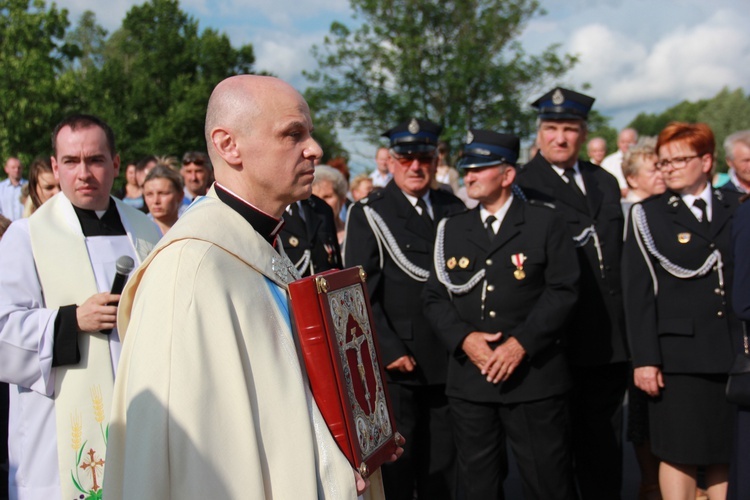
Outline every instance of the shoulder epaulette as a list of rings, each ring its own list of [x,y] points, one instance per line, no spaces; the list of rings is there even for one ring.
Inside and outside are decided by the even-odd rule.
[[[383,198],[383,194],[384,194],[382,189],[375,189],[366,197],[358,201],[363,205],[370,204],[379,200]]]
[[[528,204],[538,207],[544,207],[550,209],[555,209],[556,207],[553,203],[547,202],[541,200],[533,199],[532,199],[527,201]]]

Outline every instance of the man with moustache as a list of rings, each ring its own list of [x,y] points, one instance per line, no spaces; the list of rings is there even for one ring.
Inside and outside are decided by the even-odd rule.
[[[432,270],[424,292],[426,315],[450,352],[447,389],[458,451],[461,486],[468,499],[503,499],[503,483],[508,471],[506,441],[510,443],[519,468],[526,499],[571,499],[572,464],[567,392],[570,387],[570,376],[562,343],[565,323],[577,297],[578,262],[561,216],[541,203],[524,201],[512,193],[520,140],[513,135],[470,129],[457,167],[464,170],[468,196],[481,202],[477,208],[442,220],[438,226]]]
[[[622,479],[622,406],[628,372],[620,267],[622,248],[623,222],[619,189],[616,179],[602,168],[579,159],[578,154],[586,139],[588,113],[594,101],[591,97],[562,88],[555,88],[532,103],[538,112],[537,142],[540,148],[539,153],[520,171],[517,182],[528,198],[552,204],[566,222],[570,244],[576,247],[581,274],[579,299],[573,310],[566,333],[567,351],[572,372],[571,410],[575,472],[578,488],[583,499],[619,499]]]
[[[433,122],[412,118],[385,132],[390,141],[388,167],[393,178],[385,188],[375,191],[352,207],[348,217],[344,256],[346,267],[361,265],[367,273],[367,284],[372,304],[372,309],[398,430],[406,439],[405,453],[400,460],[382,468],[387,499],[412,500],[415,488],[420,499],[452,499],[455,491],[455,449],[452,439],[445,388],[447,353],[424,316],[421,294],[429,274],[436,225],[442,218],[465,209],[463,203],[452,194],[430,188],[437,169],[436,149],[441,127]]]

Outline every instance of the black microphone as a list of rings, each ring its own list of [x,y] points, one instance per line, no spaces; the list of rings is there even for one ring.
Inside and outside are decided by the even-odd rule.
[[[111,289],[111,294],[121,294],[129,275],[132,271],[135,265],[134,260],[129,256],[125,255],[118,258],[116,262],[116,272]],[[102,330],[101,333],[109,335],[113,329],[108,329],[106,330]],[[118,302],[112,302],[107,305],[117,306]]]

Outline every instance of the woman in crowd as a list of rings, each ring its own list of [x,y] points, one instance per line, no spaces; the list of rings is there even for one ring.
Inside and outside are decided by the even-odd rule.
[[[136,166],[133,162],[127,165],[125,173],[126,182],[124,186],[114,194],[115,196],[134,208],[141,210],[144,206],[143,191],[142,187],[138,185],[136,177]]]
[[[623,157],[622,164],[622,171],[629,188],[627,196],[622,201],[626,217],[632,204],[643,200],[653,195],[662,193],[667,189],[662,173],[657,167],[658,156],[656,152],[656,137],[642,137],[636,144],[630,147]]]
[[[172,227],[179,217],[178,213],[181,206],[184,194],[183,187],[183,179],[179,173],[165,163],[159,163],[148,172],[143,185],[144,198],[149,210],[149,214],[164,235]]]
[[[627,439],[633,444],[641,475],[641,481],[638,500],[657,500],[661,498],[659,491],[659,460],[652,454],[649,436],[648,406],[648,396],[635,386],[632,377],[628,389],[628,408]],[[657,167],[656,137],[643,137],[625,152],[622,162],[622,170],[629,187],[627,196],[621,201],[627,222],[631,205],[652,196],[663,193],[666,189],[662,173]]]
[[[359,174],[352,179],[350,186],[351,199],[356,202],[368,196],[373,189],[374,188],[372,179],[366,174]]]
[[[450,187],[450,191],[455,194],[458,193],[460,187],[459,182],[460,175],[456,168],[450,166],[449,161],[449,157],[450,151],[448,143],[444,141],[440,141],[437,146],[438,160],[438,165],[435,178],[438,185],[433,187],[439,187],[440,184]]]
[[[633,360],[635,385],[649,396],[648,410],[652,453],[660,459],[659,480],[662,497],[667,500],[695,498],[697,470],[704,469],[709,498],[725,499],[732,440],[733,407],[726,400],[725,387],[741,325],[731,308],[733,261],[730,242],[731,221],[740,195],[712,189],[710,182],[713,167],[715,142],[713,133],[706,124],[670,123],[657,138],[658,168],[662,171],[668,191],[633,205],[623,253],[623,280],[627,326]]]
[[[59,184],[55,178],[49,159],[45,157],[38,157],[30,164],[28,183],[29,195],[26,200],[24,208],[24,217],[28,217],[32,214],[45,202],[60,191]]]
[[[313,194],[324,200],[331,208],[333,212],[335,225],[339,244],[343,245],[345,233],[345,225],[340,216],[342,207],[345,202],[348,189],[347,182],[343,174],[334,168],[324,165],[315,167],[315,175],[312,187]]]

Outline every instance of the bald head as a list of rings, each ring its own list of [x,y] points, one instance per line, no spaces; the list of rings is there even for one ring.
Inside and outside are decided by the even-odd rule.
[[[298,94],[296,90],[286,83],[274,77],[251,75],[241,75],[228,78],[220,82],[214,89],[208,102],[205,125],[205,137],[210,155],[213,149],[211,133],[217,127],[241,130],[245,133],[251,133],[255,120],[260,114],[264,102],[269,102],[267,98],[275,92],[291,92]]]
[[[21,162],[18,158],[14,157],[7,158],[4,168],[4,170],[12,184],[16,186],[20,183],[22,176],[23,167]]]
[[[628,150],[630,146],[635,144],[638,140],[638,134],[636,130],[632,128],[626,128],[621,131],[618,136],[618,142],[617,140],[618,149],[624,153],[624,152]]]
[[[587,147],[587,151],[590,161],[599,166],[606,155],[606,142],[603,138],[599,137],[594,137],[588,142]]]
[[[290,203],[309,196],[314,161],[322,155],[322,150],[312,138],[312,123],[308,106],[302,96],[291,86],[278,78],[253,75],[241,75],[228,78],[218,84],[209,99],[205,125],[207,149],[214,168],[216,180],[250,202],[274,215],[278,205],[282,204],[281,211]],[[284,168],[288,176],[284,177]]]

